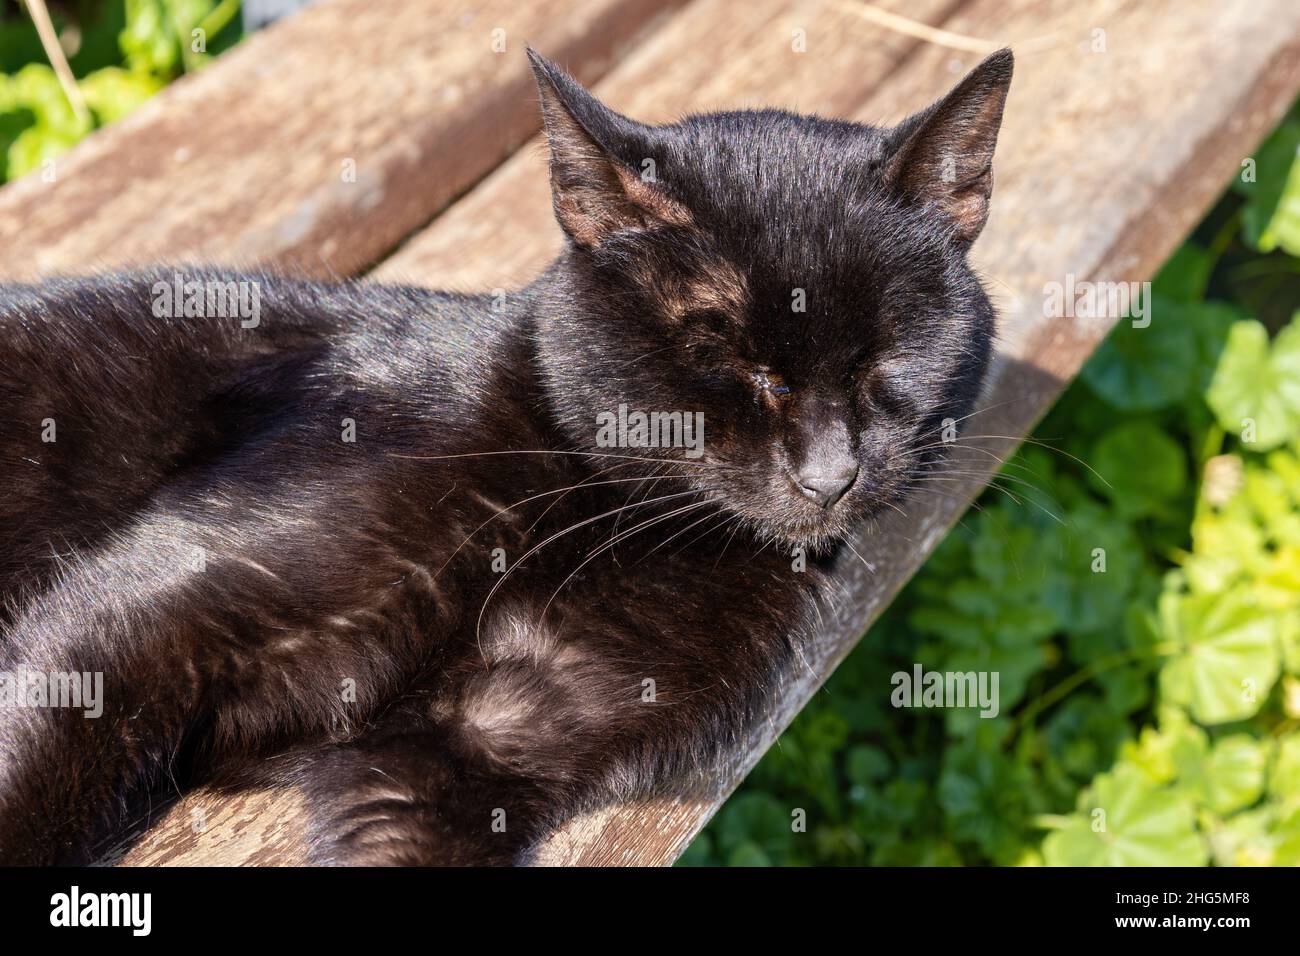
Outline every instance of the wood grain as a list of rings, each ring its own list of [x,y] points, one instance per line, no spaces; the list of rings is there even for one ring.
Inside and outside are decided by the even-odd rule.
[[[992,220],[975,253],[1004,312],[999,361],[972,434],[1025,435],[1108,330],[1111,322],[1047,317],[1043,309],[1044,283],[1076,280],[1141,280],[1149,277],[1200,217],[1300,90],[1300,7],[1288,0],[1229,3],[1201,0],[1078,3],[1065,0],[973,0],[940,17],[944,29],[1021,48],[998,155]],[[843,4],[757,4],[744,50],[728,48],[731,30],[744,35],[747,22],[728,6],[701,0],[684,11],[597,90],[616,107],[651,120],[714,96],[719,102],[784,102],[874,121],[894,121],[944,92],[975,61],[974,55],[915,42],[854,19]],[[912,514],[854,544],[875,571],[847,552],[837,571],[851,596],[806,642],[807,668],[791,674],[748,742],[713,779],[691,781],[702,797],[616,807],[573,821],[550,841],[538,862],[571,865],[652,865],[672,862],[962,513],[984,481],[971,479],[908,509]],[[504,165],[377,270],[376,276],[436,284],[511,287],[529,276],[556,246],[538,158],[531,150]],[[292,793],[244,797],[238,811],[284,822],[268,832],[240,823],[244,856],[229,851],[236,841],[221,835],[183,836],[184,819],[168,819],[132,851],[127,862],[294,862],[297,809]],[[866,63],[866,72],[808,66],[763,41],[791,27],[786,10],[826,29],[809,28],[809,53],[826,57],[824,64]],[[196,794],[211,822],[236,809],[228,798]],[[983,446],[1004,455],[1016,441],[990,438]],[[717,69],[730,74],[717,90],[707,86]],[[725,9],[727,21],[689,21]],[[988,462],[975,456],[963,465],[987,471]],[[1105,30],[1105,51],[1094,52],[1098,30]],[[767,64],[747,71],[734,57]],[[664,61],[651,60],[657,42]]]
[[[593,82],[682,0],[443,0],[333,0],[318,3],[250,38],[203,72],[185,77],[126,119],[95,134],[53,165],[51,183],[38,171],[0,190],[0,277],[13,280],[155,262],[204,261],[240,266],[259,264],[316,276],[353,273],[379,258],[508,155],[540,126],[523,49],[527,40]],[[503,52],[493,51],[493,30],[503,30]]]
[[[914,39],[882,30],[841,6],[821,0],[756,0],[740,5],[722,0],[697,0],[592,90],[608,105],[643,122],[668,122],[688,112],[772,106],[841,117],[860,108],[894,67],[920,44]],[[461,289],[510,289],[524,284],[558,253],[562,237],[551,213],[544,141],[537,136],[487,179],[371,273],[376,280]],[[879,5],[938,23],[959,5],[960,0],[893,0]],[[806,51],[795,50],[796,31],[802,31]]]

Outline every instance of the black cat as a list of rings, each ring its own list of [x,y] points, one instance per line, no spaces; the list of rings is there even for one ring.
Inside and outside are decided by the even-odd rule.
[[[358,283],[327,283],[184,269],[0,287],[0,673],[0,863],[79,862],[149,788],[259,778],[304,787],[312,809],[312,859],[332,863],[498,863],[526,861],[542,836],[580,809],[650,792],[684,788],[742,733],[798,649],[792,643],[826,596],[820,558],[868,516],[898,500],[937,454],[943,422],[967,414],[981,386],[993,339],[994,313],[966,258],[988,215],[992,156],[1013,64],[1007,50],[990,56],[945,99],[890,130],[769,110],[698,115],[650,128],[608,110],[550,62],[532,54],[550,146],[554,209],[568,244],[543,276],[505,300]],[[69,705],[67,674],[103,681],[98,717]]]

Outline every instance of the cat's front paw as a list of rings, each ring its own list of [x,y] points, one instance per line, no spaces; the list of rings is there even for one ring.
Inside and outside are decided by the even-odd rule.
[[[523,781],[463,772],[455,763],[405,737],[400,745],[341,749],[314,765],[304,781],[311,808],[308,857],[314,864],[350,866],[509,866],[526,862],[536,838],[536,789]]]

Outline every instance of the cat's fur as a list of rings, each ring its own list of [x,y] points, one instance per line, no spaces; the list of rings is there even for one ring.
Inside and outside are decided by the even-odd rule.
[[[933,455],[941,421],[968,413],[991,351],[993,310],[965,258],[987,215],[991,159],[1013,61],[1006,51],[990,57],[944,100],[891,130],[767,110],[710,114],[649,128],[609,111],[553,65],[533,55],[549,141],[555,211],[569,241],[542,277],[506,301],[405,288],[184,271],[186,278],[257,282],[261,324],[244,329],[237,319],[155,317],[155,282],[171,283],[174,270],[0,287],[0,672],[103,672],[104,715],[54,708],[0,708],[0,863],[84,861],[95,837],[118,825],[133,794],[205,780],[295,782],[310,796],[313,860],[355,863],[522,862],[548,830],[581,808],[656,790],[683,788],[745,730],[792,656],[825,587],[817,559],[794,571],[793,547],[824,554],[866,517],[898,498]],[[596,415],[618,409],[704,412],[704,456],[691,460],[678,448],[596,448]],[[825,509],[796,485],[848,466],[852,484]]]

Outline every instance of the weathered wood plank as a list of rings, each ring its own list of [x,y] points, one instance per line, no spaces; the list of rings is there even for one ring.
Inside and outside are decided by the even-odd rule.
[[[183,78],[126,120],[98,132],[53,165],[51,183],[39,172],[0,189],[0,276],[9,279],[161,261],[209,261],[235,265],[264,264],[316,276],[354,272],[378,259],[508,155],[540,126],[523,51],[526,40],[554,52],[593,82],[682,0],[545,0],[522,5],[508,0],[451,0],[432,6],[422,0],[334,0],[317,4],[249,39],[204,72]]]
[[[759,0],[742,5],[700,0],[634,53],[594,91],[607,103],[642,122],[666,122],[691,111],[768,106],[782,107],[841,117],[859,109],[899,61],[919,45],[915,39],[881,30],[846,8],[823,0]],[[370,274],[378,280],[467,289],[516,288],[531,278],[559,251],[562,237],[551,211],[544,142],[538,137]],[[961,0],[893,0],[880,6],[939,23]],[[796,50],[797,31],[802,31],[803,53]]]
[[[200,791],[185,797],[169,808],[163,822],[144,833],[128,850],[122,845],[105,854],[103,863],[123,862],[127,865],[167,866],[173,865],[234,866],[285,865],[304,865],[306,808],[296,791],[263,792],[251,791],[218,797],[208,792]]]
[[[1111,323],[1046,317],[1042,310],[1043,283],[1066,280],[1140,280],[1150,276],[1203,212],[1300,89],[1300,9],[1286,0],[1228,4],[1206,0],[1150,0],[1146,4],[1079,3],[1066,0],[974,0],[943,21],[946,30],[1022,47],[996,165],[997,185],[991,222],[975,251],[1005,314],[1000,359],[981,414],[972,423],[977,434],[1023,436],[1103,336]],[[749,742],[716,779],[699,781],[700,798],[614,808],[573,821],[549,843],[540,862],[552,864],[663,864],[673,860],[924,559],[984,483],[973,478],[912,509],[912,517],[854,542],[875,573],[849,553],[838,570],[852,597],[808,640],[808,669],[794,672]],[[391,259],[376,274],[441,285],[451,273],[464,285],[509,287],[527,276],[555,247],[535,238],[550,209],[524,164],[541,173],[539,157],[514,159]],[[187,820],[174,817],[144,838],[127,862],[292,862],[300,858],[292,830],[300,823],[294,794],[241,796],[239,808],[220,798],[194,794],[184,808],[204,807],[211,824],[198,838],[178,832]],[[873,90],[875,77],[863,82],[860,102],[841,100],[836,111],[872,121],[894,121],[938,95],[976,60],[973,54],[905,42],[902,65]],[[597,91],[616,107],[650,119],[694,101],[665,102],[668,90],[618,89],[622,71]],[[822,34],[830,44],[860,44],[864,52],[901,39],[876,27],[844,24]],[[249,813],[277,815],[280,824],[241,842],[225,831]],[[793,61],[754,78],[753,99],[781,101],[780,82]],[[688,49],[710,36],[709,63],[720,69],[725,58],[714,47],[728,32],[720,28],[682,38]],[[510,216],[479,237],[468,209],[489,215],[500,205]],[[848,12],[841,5],[802,5],[811,25]],[[1091,52],[1094,29],[1105,30],[1105,52]],[[806,86],[793,106],[819,108]],[[992,439],[984,447],[1005,454],[1015,441]],[[988,462],[976,456],[963,465],[987,470]],[[702,2],[681,15],[671,29],[707,4]],[[648,51],[640,51],[624,68],[634,70]],[[676,49],[671,64],[692,59]],[[817,48],[809,25],[809,55]]]
[[[595,91],[613,106],[645,120],[667,120],[685,111],[776,104],[831,115],[846,115],[866,103],[873,89],[919,44],[915,39],[883,31],[850,12],[818,0],[759,0],[739,6],[727,0],[696,0],[626,59]],[[448,287],[478,288],[513,287],[525,281],[555,254],[562,239],[551,212],[544,147],[534,140],[371,274],[385,280]],[[191,795],[139,841],[125,860],[128,864],[258,862],[272,857],[287,864],[301,859],[292,831],[242,827],[234,834],[224,822],[251,814],[292,821],[298,798],[292,793],[240,795],[237,807],[227,798],[201,793]],[[960,0],[891,0],[885,6],[940,22]],[[806,32],[807,52],[794,51],[795,30]],[[200,832],[193,830],[193,812],[212,825]],[[708,38],[708,55],[699,55],[703,38]]]
[[[951,31],[1029,47],[1020,55],[995,166],[997,181],[991,221],[975,258],[1001,291],[1002,335],[998,366],[981,405],[989,410],[970,422],[977,435],[1026,435],[1114,323],[1044,316],[1044,283],[1066,280],[1140,281],[1153,275],[1300,92],[1300,7],[1291,2],[1225,3],[1208,0],[1150,0],[1142,4],[1098,3],[1087,5],[1061,0],[979,0],[943,25]],[[746,748],[700,801],[616,808],[572,823],[552,841],[544,862],[569,865],[670,864],[841,660],[980,491],[986,479],[968,479],[952,485],[876,535],[859,534],[854,547],[876,569],[873,575],[850,553],[837,570],[852,598],[809,640],[808,667],[795,672]],[[892,77],[856,117],[895,120],[938,94],[977,58],[929,46]],[[1004,457],[1016,440],[990,439],[982,447]],[[972,454],[961,467],[988,473],[990,460]],[[1106,53],[1091,52],[1094,29],[1106,30]]]

